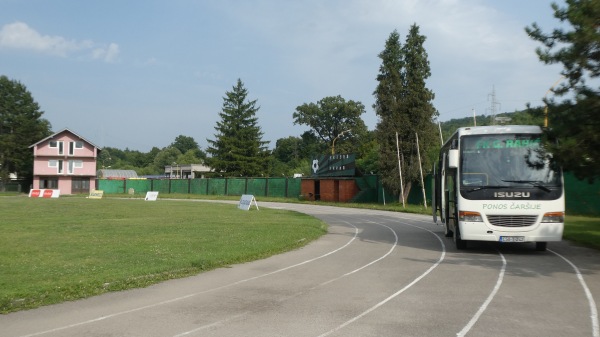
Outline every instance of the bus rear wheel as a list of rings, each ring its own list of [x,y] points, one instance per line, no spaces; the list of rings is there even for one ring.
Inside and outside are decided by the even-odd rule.
[[[453,232],[454,231],[450,230],[448,222],[446,221],[445,225],[444,223],[445,230],[444,235],[445,233],[445,237],[453,237]]]

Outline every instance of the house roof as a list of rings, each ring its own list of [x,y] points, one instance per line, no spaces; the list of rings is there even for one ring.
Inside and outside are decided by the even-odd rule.
[[[59,134],[64,132],[68,132],[74,135],[83,140],[89,144],[100,150],[100,147],[83,137],[78,134],[67,128],[65,128],[41,140],[30,146],[29,145],[30,148],[55,137]]]
[[[202,164],[182,164],[178,165],[166,165],[165,168],[165,172],[170,172],[174,170],[182,170],[200,172],[211,172],[212,170],[211,168]]]
[[[108,169],[101,169],[97,171],[97,177],[100,178],[138,178],[136,171],[132,170],[128,170]]]

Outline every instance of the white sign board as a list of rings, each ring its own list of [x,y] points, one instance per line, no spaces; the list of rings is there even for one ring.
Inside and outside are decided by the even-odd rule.
[[[146,201],[156,201],[158,196],[159,191],[148,191],[145,198]]]
[[[253,195],[242,195],[238,205],[238,208],[244,210],[249,210],[253,202],[257,210],[259,209],[257,204],[256,200]]]
[[[102,199],[103,195],[103,190],[92,190],[88,198],[91,199]]]

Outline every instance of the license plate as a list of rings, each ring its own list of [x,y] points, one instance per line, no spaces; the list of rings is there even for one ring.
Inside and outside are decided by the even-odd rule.
[[[524,236],[501,236],[500,238],[500,242],[524,242],[525,238]]]

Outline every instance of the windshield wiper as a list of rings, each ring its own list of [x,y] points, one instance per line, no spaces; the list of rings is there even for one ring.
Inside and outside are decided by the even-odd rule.
[[[541,181],[529,180],[502,180],[503,182],[516,183],[522,183],[529,184],[533,186],[541,189],[547,192],[548,192],[552,191],[547,187],[543,185]]]
[[[480,190],[485,189],[499,189],[506,188],[503,186],[480,186],[470,189],[466,190],[467,193],[469,193]]]

